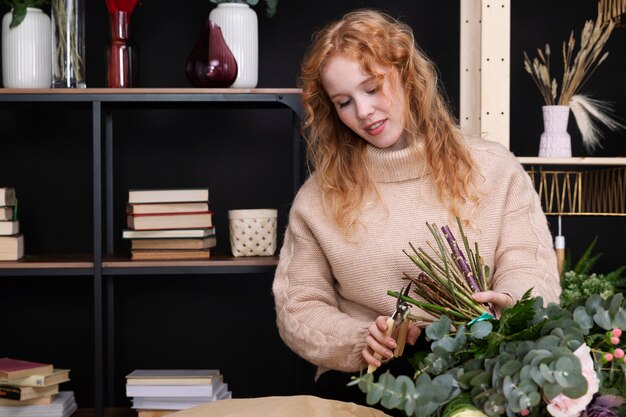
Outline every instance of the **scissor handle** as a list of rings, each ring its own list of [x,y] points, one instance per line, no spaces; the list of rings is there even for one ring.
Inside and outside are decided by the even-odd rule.
[[[394,351],[394,357],[399,357],[403,354],[406,343],[408,333],[409,321],[406,317],[399,326],[398,336],[396,342],[396,347]]]
[[[387,336],[391,336],[394,330],[395,326],[395,321],[392,316],[387,319],[387,329],[386,334]],[[374,365],[369,364],[368,367],[367,373],[370,374],[374,372],[378,367]],[[379,360],[382,360],[382,356],[379,352],[374,352],[374,357]]]

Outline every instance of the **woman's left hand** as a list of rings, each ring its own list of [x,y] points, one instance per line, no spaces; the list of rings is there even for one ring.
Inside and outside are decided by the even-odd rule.
[[[514,305],[514,299],[509,294],[505,293],[500,293],[495,291],[489,290],[490,291],[478,292],[472,295],[475,300],[482,303],[490,303],[496,306],[500,311],[504,308],[510,307]]]

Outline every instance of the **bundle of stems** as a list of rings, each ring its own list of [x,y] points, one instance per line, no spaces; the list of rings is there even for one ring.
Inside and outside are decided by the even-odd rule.
[[[67,87],[84,84],[84,68],[85,64],[80,46],[79,33],[79,27],[80,23],[76,20],[77,14],[75,8],[77,2],[70,0],[52,0],[52,14],[54,21],[54,41],[53,82],[60,82]]]
[[[433,236],[435,243],[427,242],[429,253],[421,247],[417,247],[409,243],[413,252],[403,251],[421,271],[416,277],[404,272],[405,278],[411,280],[415,287],[414,291],[420,299],[399,296],[404,300],[419,307],[431,316],[438,317],[445,314],[454,321],[465,322],[472,320],[486,313],[492,313],[491,307],[473,300],[472,294],[490,289],[490,269],[484,263],[479,251],[478,244],[474,242],[474,250],[472,250],[463,229],[460,219],[456,218],[466,255],[462,251],[457,241],[448,226],[441,227],[441,233],[435,224],[425,223]],[[388,292],[393,296],[398,297],[398,293]]]

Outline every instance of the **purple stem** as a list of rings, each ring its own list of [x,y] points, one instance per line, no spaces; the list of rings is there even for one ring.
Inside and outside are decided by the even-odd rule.
[[[463,274],[463,276],[473,292],[479,292],[481,291],[480,287],[465,258],[458,245],[456,240],[453,235],[448,226],[443,226],[441,229],[452,251],[455,260],[457,265]]]

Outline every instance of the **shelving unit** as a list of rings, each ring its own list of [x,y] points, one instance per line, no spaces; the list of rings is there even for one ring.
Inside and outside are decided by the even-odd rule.
[[[547,215],[598,216],[626,216],[626,157],[607,158],[581,157],[575,158],[554,158],[520,157],[519,161],[524,164],[538,193],[544,210]]]
[[[76,103],[90,108],[92,131],[92,228],[93,238],[91,254],[63,256],[37,256],[30,253],[18,262],[0,262],[0,276],[83,276],[93,280],[95,399],[95,416],[103,417],[105,390],[111,391],[112,373],[105,374],[104,363],[111,369],[113,360],[113,316],[114,276],[220,274],[248,274],[272,272],[278,263],[278,257],[248,258],[236,258],[224,255],[217,255],[207,261],[132,261],[127,257],[115,255],[114,240],[119,230],[114,230],[114,186],[113,139],[114,110],[121,108],[150,108],[154,106],[166,106],[188,105],[202,107],[208,105],[240,106],[258,108],[288,108],[292,114],[291,140],[293,160],[292,184],[294,194],[303,181],[302,150],[299,129],[301,111],[299,101],[299,90],[295,89],[18,89],[0,89],[0,105],[27,103],[53,108],[68,103]]]

